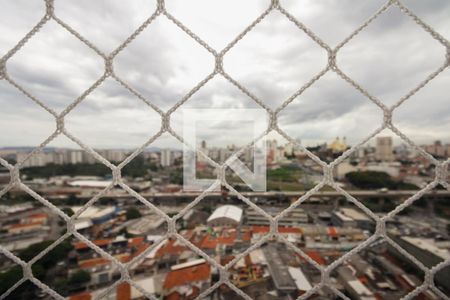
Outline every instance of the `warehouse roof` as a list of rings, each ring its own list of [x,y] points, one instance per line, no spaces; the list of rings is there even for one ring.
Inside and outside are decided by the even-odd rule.
[[[106,180],[76,180],[68,183],[70,186],[83,187],[103,188],[108,187],[110,184],[111,186],[112,181]]]
[[[240,222],[242,217],[243,211],[242,209],[236,206],[232,205],[225,205],[217,208],[211,215],[206,222],[210,222],[217,219],[223,218],[227,218],[239,223]]]
[[[303,291],[308,291],[313,288],[312,287],[305,275],[300,268],[297,268],[289,267],[288,270],[291,276],[294,280],[297,286],[298,290]]]
[[[369,221],[371,220],[368,216],[357,210],[353,208],[341,208],[341,211],[344,215],[349,217],[357,221]]]

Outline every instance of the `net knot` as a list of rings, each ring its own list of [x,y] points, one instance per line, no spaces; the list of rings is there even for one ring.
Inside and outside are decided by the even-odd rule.
[[[64,121],[64,117],[59,117],[56,120],[57,130],[60,134],[64,129],[65,124]]]
[[[117,167],[116,167],[112,170],[113,180],[114,185],[118,185],[121,181],[121,169]]]
[[[271,0],[271,8],[274,9],[279,8],[280,4],[279,5],[279,0]]]
[[[114,70],[113,67],[113,58],[111,57],[106,57],[105,60],[105,74],[106,76],[110,76],[112,75]]]
[[[49,19],[54,15],[54,0],[45,0],[46,12],[45,18],[48,20]]]
[[[158,13],[162,13],[165,9],[165,1],[163,0],[158,0],[157,3],[157,11]]]
[[[25,278],[29,278],[27,279],[33,278],[33,274],[32,270],[31,265],[27,265],[23,267],[23,277]]]
[[[278,125],[278,120],[277,116],[278,117],[276,112],[274,112],[270,114],[269,119],[269,125],[271,129],[276,129]]]
[[[448,166],[448,164],[444,163],[437,165],[435,170],[436,174],[436,180],[440,183],[446,183],[448,178],[447,170]]]
[[[167,114],[163,114],[162,117],[162,130],[166,131],[170,129],[170,115],[168,112]]]
[[[224,72],[223,67],[223,55],[219,54],[215,56],[215,66],[214,73],[218,73],[222,74]]]
[[[332,49],[328,50],[328,63],[329,67],[333,70],[336,70],[337,68],[336,60],[337,54],[337,50],[330,50]]]
[[[384,236],[386,231],[385,225],[385,221],[383,220],[379,221],[381,222],[377,222],[376,227],[375,235],[376,234],[380,236]]]
[[[76,231],[75,224],[76,223],[71,222],[67,222],[67,232],[70,233],[74,233]]]
[[[176,230],[176,226],[175,222],[166,222],[168,223],[167,232],[168,236],[172,236],[176,235],[177,231]]]
[[[12,182],[16,184],[20,183],[20,172],[18,167],[15,167],[10,170],[10,182]]]
[[[391,124],[392,116],[392,111],[387,109],[384,109],[383,112],[383,120],[384,124],[388,125]]]
[[[324,177],[325,183],[330,185],[334,183],[332,168],[330,166],[326,165],[323,168]]]

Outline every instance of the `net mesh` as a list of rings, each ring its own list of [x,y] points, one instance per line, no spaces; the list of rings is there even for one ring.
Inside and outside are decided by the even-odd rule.
[[[84,242],[101,256],[111,261],[120,270],[121,278],[95,298],[100,299],[106,296],[122,283],[127,282],[151,300],[157,298],[132,281],[129,271],[129,267],[139,262],[151,251],[167,238],[176,238],[218,270],[221,277],[217,282],[199,295],[197,299],[205,298],[221,285],[225,284],[245,299],[252,299],[229,280],[229,269],[238,261],[273,237],[287,245],[321,272],[321,282],[297,299],[306,299],[323,287],[327,287],[342,299],[350,299],[332,285],[330,279],[331,272],[350,256],[360,251],[378,239],[382,238],[420,268],[425,274],[424,282],[406,295],[402,299],[412,299],[429,288],[443,299],[450,299],[434,285],[434,276],[437,272],[450,265],[450,260],[446,260],[431,268],[427,267],[397,244],[386,233],[386,222],[439,184],[450,190],[447,180],[449,160],[441,162],[419,147],[392,123],[392,112],[415,94],[449,66],[450,62],[450,42],[442,36],[398,0],[389,0],[360,26],[333,49],[282,6],[278,0],[272,0],[268,8],[236,37],[222,51],[217,51],[176,18],[166,9],[164,0],[158,0],[156,9],[151,16],[136,29],[122,44],[109,54],[103,52],[96,47],[94,42],[88,40],[62,20],[54,10],[54,0],[45,0],[46,13],[33,28],[10,50],[0,59],[0,79],[7,82],[55,117],[56,130],[43,142],[29,154],[28,158],[38,152],[59,135],[66,136],[110,169],[113,175],[113,182],[89,201],[71,217],[23,183],[20,178],[20,169],[27,158],[12,165],[0,157],[0,163],[10,171],[11,181],[0,193],[0,197],[15,187],[20,188],[66,221],[68,231],[46,249],[27,263],[0,245],[1,253],[23,268],[23,278],[2,295],[0,299],[7,298],[10,293],[28,279],[45,292],[56,299],[65,299],[59,294],[34,276],[31,266],[67,238],[73,236]],[[221,76],[247,95],[268,113],[270,121],[268,127],[260,138],[274,131],[301,149],[313,160],[323,167],[323,180],[275,217],[270,215],[236,190],[226,181],[225,174],[226,165],[207,160],[218,170],[217,179],[212,186],[202,193],[176,216],[170,217],[160,209],[124,183],[121,177],[121,169],[164,133],[168,133],[184,144],[183,139],[171,127],[170,116],[207,83],[217,76]],[[394,5],[427,32],[446,49],[446,56],[443,64],[393,105],[388,107],[340,69],[336,61],[336,56],[339,50],[388,9]],[[312,78],[276,109],[272,109],[226,72],[223,63],[224,56],[259,23],[276,9],[328,53],[328,65]],[[277,117],[292,101],[328,72],[334,72],[382,110],[385,118],[380,126],[363,140],[346,151],[336,160],[327,164],[301,145],[278,126]],[[114,58],[158,18],[166,18],[208,51],[215,59],[214,69],[166,112],[164,112],[117,75],[113,68]],[[418,151],[436,166],[435,179],[424,188],[412,196],[385,216],[379,217],[339,186],[333,179],[333,168],[381,131],[386,129],[390,130],[408,144]],[[87,46],[96,52],[104,61],[104,72],[101,77],[60,113],[55,112],[8,75],[7,63],[45,24],[53,20]],[[64,118],[107,78],[111,78],[115,80],[159,114],[161,118],[161,128],[156,134],[118,165],[113,164],[69,132],[64,125]],[[331,186],[376,221],[376,231],[372,236],[328,266],[320,265],[278,233],[278,221],[325,185]],[[175,222],[185,213],[220,185],[224,186],[233,194],[265,217],[270,220],[270,232],[227,264],[223,266],[217,262],[177,232]],[[129,262],[124,264],[76,231],[73,221],[84,211],[115,186],[119,186],[163,218],[168,223],[168,231],[165,236],[142,253]],[[253,146],[251,142],[240,151]]]

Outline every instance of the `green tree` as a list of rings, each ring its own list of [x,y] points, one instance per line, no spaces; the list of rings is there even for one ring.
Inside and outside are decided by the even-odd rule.
[[[127,209],[126,214],[126,219],[128,220],[135,219],[141,217],[141,214],[137,208],[133,207]]]
[[[58,263],[58,262],[67,258],[68,254],[73,248],[73,247],[69,241],[63,241],[32,265],[32,270],[33,274],[37,279],[42,280],[47,284],[48,275],[48,271]],[[15,266],[5,272],[0,273],[0,295],[2,294],[22,278],[23,273],[21,267]],[[18,255],[23,261],[29,261],[42,251],[49,247],[54,241],[50,240],[34,244],[19,252]],[[36,289],[35,285],[26,282],[19,286],[10,296],[11,299],[21,299],[31,297]]]
[[[59,244],[37,261],[34,265],[38,264],[43,266],[46,270],[56,265],[56,263],[66,258],[68,254],[73,248],[73,247],[69,241],[64,241]],[[34,244],[23,250],[19,253],[19,257],[24,261],[28,261],[51,245],[54,241],[50,240]]]
[[[67,295],[68,291],[68,286],[69,288],[68,281],[66,278],[56,278],[54,282],[54,289],[60,294],[64,296],[65,295]]]
[[[90,282],[91,278],[91,277],[90,273],[84,270],[79,270],[70,276],[68,283],[70,285],[79,285]]]
[[[70,194],[67,199],[67,205],[78,205],[80,203],[80,199],[74,194]]]
[[[122,170],[122,174],[125,176],[128,176],[136,178],[137,177],[144,177],[147,173],[148,166],[145,161],[144,157],[141,155],[139,155],[127,164],[125,166]]]
[[[67,215],[70,217],[73,215],[74,215],[74,211],[70,208],[63,208],[62,211]]]
[[[169,181],[174,184],[182,185],[183,183],[183,176],[181,172],[171,172],[169,176]]]
[[[1,272],[0,275],[0,295],[4,293],[18,281],[23,277],[23,275],[22,268],[18,266],[12,268],[5,272]]]
[[[411,184],[393,180],[391,176],[387,172],[371,171],[354,171],[346,174],[346,179],[354,186],[358,188],[365,189],[375,189],[386,188],[395,190],[404,189],[417,189],[417,186]]]
[[[46,270],[42,264],[36,263],[32,265],[32,272],[35,277],[40,280],[44,280],[45,279],[47,270]]]

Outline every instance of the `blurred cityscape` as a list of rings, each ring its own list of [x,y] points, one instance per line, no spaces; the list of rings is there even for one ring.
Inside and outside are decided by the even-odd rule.
[[[84,151],[64,148],[47,148],[30,156],[31,148],[0,148],[0,156],[11,163],[22,162],[21,182],[38,194],[33,195],[22,187],[14,187],[1,197],[0,214],[0,245],[25,261],[35,259],[32,269],[34,276],[69,300],[83,300],[101,296],[105,299],[145,299],[144,291],[160,299],[196,299],[200,294],[206,299],[242,299],[237,288],[256,300],[277,299],[295,299],[321,282],[320,266],[329,265],[370,237],[376,231],[375,222],[366,209],[362,209],[352,201],[352,196],[377,216],[389,215],[386,224],[388,239],[377,239],[339,264],[331,275],[332,287],[322,287],[307,299],[337,299],[336,290],[353,299],[394,300],[405,296],[424,282],[424,271],[411,258],[430,268],[450,258],[450,191],[439,185],[429,190],[405,209],[392,211],[435,179],[435,167],[422,152],[404,144],[395,144],[391,136],[377,136],[335,165],[333,176],[340,189],[324,186],[297,205],[291,205],[322,181],[323,170],[301,147],[275,139],[267,140],[267,192],[252,192],[231,171],[226,180],[249,201],[244,201],[226,188],[210,193],[190,209],[185,209],[201,192],[183,192],[183,154],[181,150],[165,148],[146,149],[123,168],[122,176],[129,189],[113,184],[111,170]],[[20,282],[23,269],[5,255],[0,255],[0,295],[14,288],[6,299],[52,299],[31,281]],[[127,266],[135,284],[124,282],[114,285],[122,276],[114,261],[99,255],[90,244],[74,236],[68,236],[43,256],[33,258],[66,233],[67,225],[62,217],[34,198],[41,197],[74,218],[75,229],[96,246]],[[324,161],[334,161],[350,148],[343,136],[327,143],[305,148]],[[210,147],[203,141],[200,149],[216,162],[224,162],[239,147]],[[437,159],[450,158],[450,145],[437,141],[421,148]],[[434,284],[443,294],[450,295],[450,266],[437,271]],[[177,230],[181,237],[165,237],[168,230],[167,221],[151,207],[136,197],[141,197],[177,221]],[[110,162],[119,163],[132,153],[128,149],[95,150]],[[228,267],[233,285],[221,284],[210,294],[207,289],[219,282],[221,275],[211,261]],[[264,214],[275,216],[287,208],[292,209],[278,221],[279,236],[270,236],[270,222]],[[214,169],[201,159],[197,159],[197,177],[215,178]],[[10,183],[10,172],[5,168],[0,171],[0,190]],[[441,299],[434,291],[426,290],[413,299]],[[252,148],[239,157],[252,168]],[[266,238],[261,245],[250,251],[240,260],[236,256]],[[188,243],[208,254],[206,258],[191,250]],[[86,209],[82,206],[93,200],[94,204]]]

